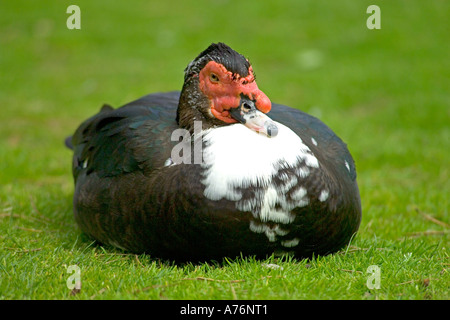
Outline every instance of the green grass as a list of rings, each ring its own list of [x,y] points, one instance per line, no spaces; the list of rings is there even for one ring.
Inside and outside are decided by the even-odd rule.
[[[373,1],[278,1],[268,2],[219,1],[173,2],[49,1],[0,1],[0,299],[450,299],[448,224],[450,111],[450,53],[448,33],[449,1],[375,1],[381,8],[381,30],[368,30],[366,9]],[[80,232],[72,216],[71,152],[63,147],[63,139],[74,131],[79,123],[96,112],[104,102],[118,106],[151,92],[181,89],[184,68],[206,45],[222,40],[250,58],[258,77],[258,85],[273,101],[296,107],[321,118],[347,143],[356,161],[363,208],[363,217],[359,233],[349,246],[337,254],[306,260],[271,257],[264,261],[247,258],[219,261],[215,263],[177,265],[144,255],[137,256],[93,243]],[[74,296],[66,285],[69,265],[79,265],[81,272],[82,290]],[[81,30],[68,30],[66,8],[71,3],[81,7]],[[369,289],[367,268],[373,264],[381,268],[379,289]],[[278,265],[277,269],[267,268],[268,264]]]

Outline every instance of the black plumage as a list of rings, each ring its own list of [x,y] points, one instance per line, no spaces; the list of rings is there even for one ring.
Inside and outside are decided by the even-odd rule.
[[[211,45],[197,56],[189,66],[185,69],[186,78],[194,74],[198,74],[203,67],[210,61],[214,61],[219,63],[223,65],[227,70],[242,77],[248,76],[249,72],[250,63],[245,57],[229,47],[223,43],[219,43]]]
[[[198,164],[186,164],[170,165],[171,150],[179,142],[171,140],[171,133],[179,127],[175,118],[180,106],[180,92],[149,94],[116,110],[105,105],[98,114],[83,122],[67,144],[74,149],[73,172],[75,184],[74,203],[75,218],[82,231],[101,242],[113,245],[137,253],[146,252],[153,256],[181,260],[194,260],[217,259],[225,256],[250,255],[263,256],[280,250],[291,251],[298,257],[332,253],[346,245],[358,229],[361,217],[361,207],[354,163],[346,145],[321,121],[299,110],[273,103],[268,116],[292,129],[316,156],[321,168],[310,168],[308,177],[302,177],[292,168],[280,169],[272,181],[275,186],[282,186],[284,177],[296,177],[307,190],[310,197],[308,206],[292,209],[295,220],[290,223],[263,222],[250,212],[238,210],[234,202],[224,199],[213,201],[204,196],[205,187],[202,181],[206,171]],[[243,76],[247,73],[240,69],[250,67],[242,61],[238,67],[225,63],[227,54],[220,45],[201,52],[200,57],[225,52],[224,65]],[[263,224],[266,231],[279,226],[290,235],[279,234],[276,241],[270,241],[265,233],[251,232],[249,224],[257,227]],[[258,189],[257,185],[240,190],[244,198],[258,197]],[[280,245],[295,236],[299,244],[291,248]],[[320,193],[325,188],[330,191],[327,201],[319,201]],[[285,193],[288,200],[294,188]],[[243,59],[233,54],[235,60]]]

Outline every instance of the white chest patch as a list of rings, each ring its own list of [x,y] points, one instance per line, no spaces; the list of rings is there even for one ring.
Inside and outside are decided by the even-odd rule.
[[[290,211],[296,207],[306,206],[309,202],[307,196],[307,190],[301,186],[301,180],[307,177],[311,168],[319,168],[319,162],[312,152],[292,130],[277,122],[279,130],[277,137],[269,138],[265,135],[257,133],[240,124],[231,125],[208,130],[203,133],[203,139],[205,143],[202,166],[205,170],[205,176],[202,182],[205,187],[204,196],[211,200],[225,199],[236,202],[236,208],[242,211],[250,211],[257,220],[263,223],[270,221],[277,223],[291,223],[295,218]],[[252,231],[261,233],[265,232],[270,241],[275,241],[275,234],[284,235],[282,229],[275,232],[269,232],[266,227],[252,227]],[[255,196],[250,199],[243,199],[242,190],[256,186]],[[289,176],[278,171],[289,167],[296,168],[296,175]],[[284,183],[276,185],[272,181],[275,175]],[[291,196],[287,196],[287,192],[291,192]]]

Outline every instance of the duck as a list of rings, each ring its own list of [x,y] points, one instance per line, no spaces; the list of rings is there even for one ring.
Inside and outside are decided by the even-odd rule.
[[[106,103],[97,114],[84,121],[66,141],[66,145],[73,150],[72,170],[74,181],[73,208],[75,221],[82,232],[100,243],[138,254],[147,254],[156,258],[188,261],[213,260],[243,256],[265,257],[275,254],[289,254],[299,258],[332,254],[347,246],[358,230],[362,214],[355,164],[346,144],[322,121],[298,109],[275,103],[258,87],[252,65],[247,58],[220,41],[210,45],[188,64],[184,71],[184,82],[181,90],[149,94],[115,109]]]

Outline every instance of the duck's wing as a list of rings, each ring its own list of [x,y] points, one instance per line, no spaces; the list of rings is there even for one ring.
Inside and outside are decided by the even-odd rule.
[[[145,172],[164,165],[164,161],[168,158],[175,142],[171,142],[171,133],[178,127],[175,121],[176,111],[178,103],[179,92],[168,92],[148,95],[116,109],[109,106],[103,106],[99,113],[88,119],[79,126],[72,138],[67,140],[73,147],[74,152],[73,163],[73,174],[76,181],[81,171],[88,175],[94,172],[100,177],[114,176],[139,170]]]
[[[302,140],[313,152],[318,159],[327,163],[331,166],[335,166],[339,165],[339,169],[347,173],[353,181],[356,179],[356,173],[354,161],[345,143],[325,124],[320,120],[300,110],[283,105],[272,103],[272,109],[268,114],[272,119],[285,125],[295,132]]]

